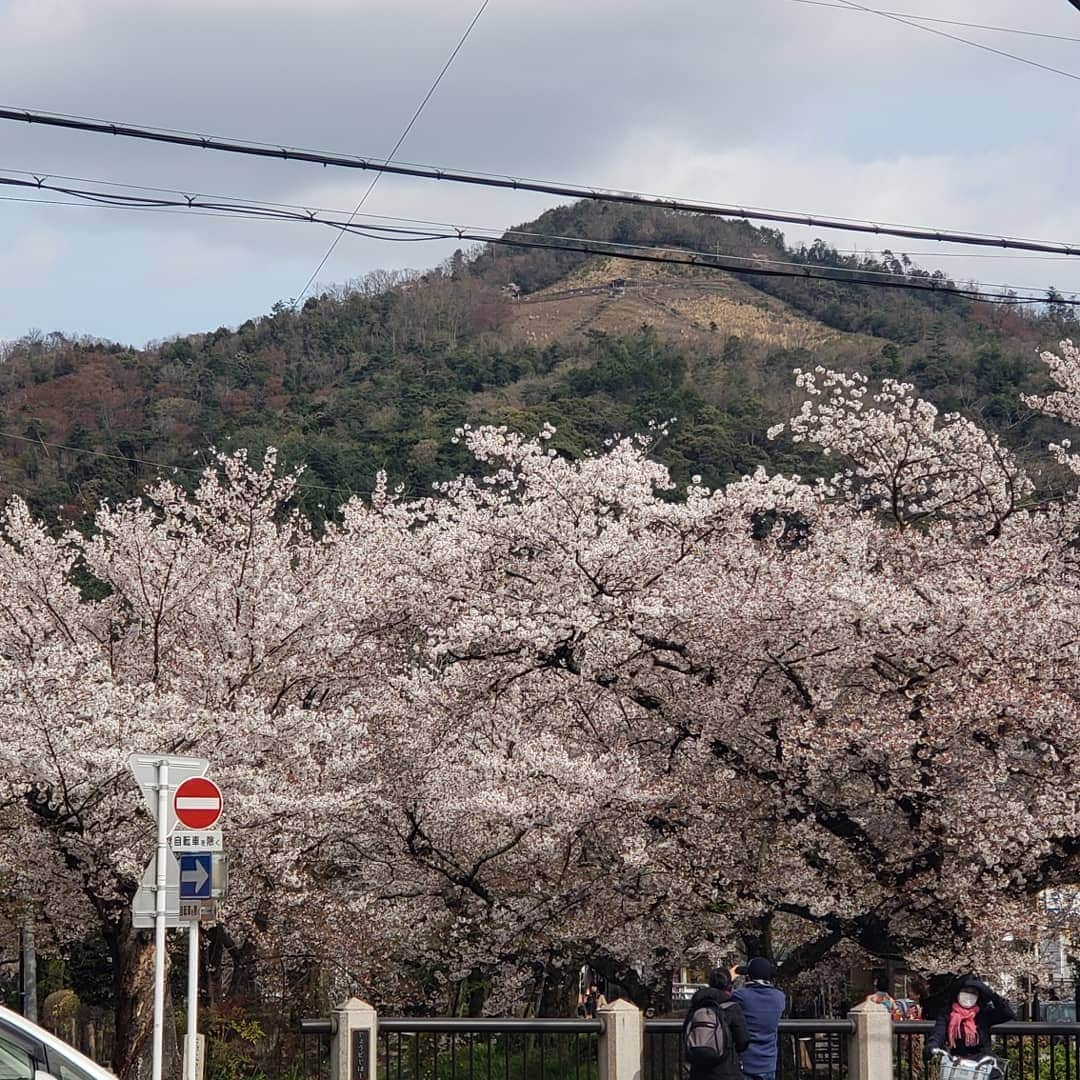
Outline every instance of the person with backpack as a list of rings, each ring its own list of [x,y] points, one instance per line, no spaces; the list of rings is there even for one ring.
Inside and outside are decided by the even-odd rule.
[[[778,1056],[778,1025],[787,1003],[785,994],[772,984],[772,966],[766,958],[755,957],[746,965],[735,969],[735,973],[745,976],[745,984],[733,993],[733,997],[741,1006],[750,1036],[750,1044],[742,1056],[741,1067],[745,1080],[775,1080]]]
[[[683,1027],[683,1054],[688,1067],[690,1080],[740,1080],[740,1067],[739,1056],[749,1044],[750,1036],[742,1009],[732,998],[732,978],[725,968],[714,968],[709,974],[707,987],[697,990],[690,1001]]]

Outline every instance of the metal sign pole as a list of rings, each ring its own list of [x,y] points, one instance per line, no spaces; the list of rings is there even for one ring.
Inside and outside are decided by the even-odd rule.
[[[198,918],[188,922],[189,946],[187,981],[187,1032],[186,1039],[187,1047],[185,1080],[197,1080],[197,1061],[198,1039],[197,1029],[198,1017],[198,988],[200,925]]]
[[[168,860],[171,856],[168,847],[168,781],[169,765],[165,758],[158,761],[157,778],[157,845],[156,860],[154,988],[154,1003],[152,1045],[152,1080],[161,1080],[162,1072],[164,1021],[165,963],[165,936],[166,932]]]

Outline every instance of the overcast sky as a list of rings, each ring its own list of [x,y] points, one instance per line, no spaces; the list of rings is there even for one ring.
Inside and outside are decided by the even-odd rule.
[[[397,157],[403,160],[819,213],[1080,242],[1080,43],[943,26],[938,28],[1078,74],[1076,79],[1046,72],[863,12],[786,0],[493,0]],[[480,3],[471,0],[0,0],[0,104],[371,156],[387,154]],[[90,334],[133,343],[241,322],[298,293],[332,238],[314,226],[213,220],[197,216],[30,204],[0,198],[0,338],[16,338],[31,328]],[[0,173],[19,170],[351,210],[371,180],[367,174],[229,156],[0,121]],[[530,195],[384,177],[364,212],[505,227],[528,220],[553,201]],[[1064,0],[880,0],[879,8],[1080,37],[1080,14]],[[965,278],[1080,291],[1080,261],[945,257],[948,248],[896,240],[886,244]],[[377,267],[427,266],[442,259],[454,245],[402,245],[345,236],[318,280],[343,281]],[[840,236],[838,246],[876,246],[866,237]]]

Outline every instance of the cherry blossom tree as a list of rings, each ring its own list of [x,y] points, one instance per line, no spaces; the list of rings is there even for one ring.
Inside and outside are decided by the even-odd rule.
[[[2,751],[9,814],[34,856],[18,864],[26,895],[38,900],[52,924],[98,926],[112,955],[119,1031],[113,1065],[128,1074],[142,1058],[148,1028],[149,941],[131,928],[130,901],[152,847],[152,825],[132,786],[125,759],[136,749],[207,754],[226,788],[236,793],[231,836],[241,895],[260,897],[228,939],[236,960],[242,959],[270,883],[288,885],[293,852],[309,842],[308,821],[290,811],[289,784],[310,790],[308,818],[337,807],[342,784],[360,790],[354,771],[363,768],[363,748],[347,702],[336,702],[332,752],[327,727],[314,724],[313,700],[329,698],[328,681],[379,678],[361,640],[369,630],[357,582],[334,597],[352,602],[347,621],[327,619],[328,597],[340,584],[333,545],[315,542],[299,515],[279,512],[291,496],[293,479],[275,479],[273,457],[253,470],[240,455],[221,459],[221,474],[209,472],[193,497],[165,481],[138,503],[100,508],[94,537],[53,537],[15,501],[6,517],[0,629],[5,645],[0,677],[4,699]],[[95,580],[105,599],[84,602],[72,582],[75,569]],[[340,668],[347,651],[353,668]]]
[[[232,958],[234,992],[259,994],[271,956],[307,956],[335,993],[360,990],[389,1006],[422,1000],[443,1009],[542,1007],[583,956],[605,958],[626,978],[659,987],[681,952],[736,942],[782,959],[785,977],[811,969],[839,947],[907,958],[934,971],[999,962],[1012,938],[1038,933],[1035,893],[1080,876],[1077,493],[1040,503],[1035,480],[1008,449],[966,418],[938,412],[905,384],[822,370],[796,373],[807,400],[788,430],[838,463],[835,477],[813,483],[761,471],[713,491],[695,480],[682,492],[650,456],[657,429],[571,462],[550,449],[550,429],[531,439],[496,427],[458,432],[487,475],[459,478],[414,501],[378,486],[371,501],[353,500],[318,534],[293,507],[298,475],[279,476],[272,451],[262,463],[223,454],[193,492],[162,480],[135,502],[99,508],[94,535],[53,534],[14,500],[6,510],[0,553],[0,742],[5,870],[61,936],[99,929],[112,954],[120,1034],[114,1066],[136,1076],[147,1032],[148,939],[130,927],[129,903],[150,850],[151,824],[124,766],[132,749],[206,754],[226,793],[235,889],[214,944]],[[1069,423],[1080,423],[1080,359],[1069,342],[1045,361],[1061,390],[1032,403]]]

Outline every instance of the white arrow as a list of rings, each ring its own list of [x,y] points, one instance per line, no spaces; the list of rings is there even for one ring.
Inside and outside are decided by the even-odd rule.
[[[185,871],[181,875],[181,881],[184,883],[194,883],[194,893],[198,894],[202,892],[203,888],[209,877],[204,864],[203,860],[196,860],[194,869]]]

